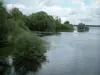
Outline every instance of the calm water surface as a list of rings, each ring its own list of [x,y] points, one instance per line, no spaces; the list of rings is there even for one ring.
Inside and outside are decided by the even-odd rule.
[[[82,32],[80,33],[75,30],[74,32],[62,32],[62,33],[58,35],[46,36],[42,37],[43,40],[47,41],[48,44],[47,44],[49,48],[48,49],[47,53],[46,53],[48,61],[49,62],[44,63],[40,69],[35,73],[27,71],[27,69],[22,71],[23,74],[24,75],[100,75],[100,27],[97,28],[95,27],[92,28],[91,27],[89,32]],[[22,75],[22,74],[17,74],[15,71],[15,70],[14,66],[10,66],[12,67],[6,71],[4,75]],[[33,65],[31,69],[33,68],[34,70],[34,66]],[[22,65],[18,64],[22,67],[24,66]],[[10,60],[10,57],[9,58]]]
[[[95,28],[90,28],[90,31],[89,32],[79,33],[76,31],[75,31],[72,33],[68,32],[64,32],[59,35],[47,36],[43,37],[44,40],[48,42],[49,48],[47,53],[46,53],[48,61],[47,63],[42,65],[42,67],[39,71],[38,73],[37,71],[37,75],[100,75],[100,28],[93,27]]]

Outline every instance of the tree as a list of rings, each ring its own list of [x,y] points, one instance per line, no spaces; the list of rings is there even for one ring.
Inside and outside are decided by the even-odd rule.
[[[52,21],[53,18],[45,12],[41,11],[40,12],[34,13],[28,16],[26,20],[26,25],[28,26],[30,30],[35,31],[53,31],[54,27],[53,20]]]
[[[70,24],[70,22],[69,21],[65,21],[64,24]]]
[[[57,17],[54,19],[55,25],[55,31],[57,31],[57,32],[61,30],[61,24],[62,26],[61,22],[61,18]]]
[[[32,34],[35,34],[33,33],[29,30],[27,26],[25,26],[25,19],[23,19],[23,17],[25,18],[26,16],[23,16],[22,12],[20,11],[16,8],[12,9],[10,13],[9,14],[3,6],[2,2],[0,2],[0,18],[1,16],[0,21],[0,58],[1,58],[6,62],[4,58],[6,58],[9,54],[14,56],[17,60],[17,58],[19,59],[23,58],[21,59],[25,58],[26,62],[28,60],[30,61],[31,60],[35,62],[36,62],[36,64],[41,62],[45,60],[46,59],[44,54],[46,51],[46,47],[45,49],[44,42],[37,36]],[[47,22],[47,20],[45,21],[40,20],[41,24],[43,23],[41,22]],[[4,65],[6,64],[4,63],[2,63],[2,59],[0,62],[1,63]],[[35,17],[36,20],[37,18],[39,16]],[[36,22],[37,24],[38,19]],[[41,19],[41,18],[42,17],[38,18]],[[44,14],[43,11],[42,13]]]
[[[86,25],[82,23],[79,23],[78,27],[77,25],[77,29],[80,33],[81,32],[89,31],[89,26]]]
[[[1,16],[0,21],[0,47],[5,47],[7,44],[7,40],[8,30],[6,22],[7,24],[7,18],[6,20],[7,16],[7,12],[5,8],[3,6],[2,2],[0,0],[0,18]]]
[[[61,31],[65,31],[68,32],[66,31],[70,32],[68,31],[72,32],[74,29],[73,25],[72,24],[71,25],[69,21],[65,21],[64,24],[61,25]]]
[[[10,12],[11,16],[16,20],[23,20],[23,15],[21,11],[17,8],[13,8]]]

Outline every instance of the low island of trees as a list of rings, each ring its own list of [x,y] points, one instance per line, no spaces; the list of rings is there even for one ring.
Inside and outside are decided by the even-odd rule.
[[[78,32],[84,32],[89,31],[89,26],[86,25],[82,23],[79,23],[79,25],[77,27]]]

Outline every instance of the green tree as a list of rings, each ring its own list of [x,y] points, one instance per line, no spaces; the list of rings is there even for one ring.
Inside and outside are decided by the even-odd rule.
[[[29,17],[26,16],[22,14],[22,12],[17,9],[15,7],[10,14],[11,14],[11,17],[12,15],[14,19],[13,20],[11,24],[12,24],[12,29],[10,29],[14,32],[11,34],[12,38],[11,40],[13,41],[14,49],[14,53],[13,51],[14,55],[14,58],[17,59],[18,59],[33,60],[38,63],[44,60],[42,59],[45,59],[45,55],[44,54],[46,51],[43,41],[37,36],[32,34],[35,34],[31,32],[25,24],[30,24],[30,23],[34,24],[34,21],[37,25],[39,23],[37,22],[39,17],[39,19],[43,19],[37,15],[35,16],[37,17],[32,17],[35,15],[33,15]],[[40,23],[39,24],[42,24],[43,21],[40,20],[39,22],[42,22]],[[45,13],[43,12],[42,12],[43,14]],[[16,9],[16,11],[14,10]],[[39,14],[41,14],[40,12]],[[38,19],[36,20],[34,19]],[[12,14],[13,13],[15,14]],[[45,15],[44,16],[45,18]],[[31,19],[33,20],[30,20]],[[30,21],[27,21],[28,20]]]
[[[12,18],[13,16],[13,19],[18,20],[23,20],[23,14],[18,8],[13,8],[10,12]]]
[[[8,18],[9,14],[3,6],[3,4],[0,0],[0,58],[4,58],[8,56],[10,54],[11,50],[10,46],[9,48],[10,44],[8,37],[9,39],[9,30],[11,26],[10,26],[8,22]]]
[[[79,23],[78,27],[77,25],[77,30],[80,32],[84,32],[85,30],[85,24],[81,23]]]
[[[43,41],[37,36],[30,32],[24,32],[18,36],[15,42],[15,47],[14,58],[17,59],[25,59],[23,60],[31,61],[31,60],[37,63],[37,64],[44,61],[46,59],[45,56],[46,49],[44,45],[45,45],[45,42]]]
[[[61,24],[62,26],[61,22],[61,18],[57,17],[55,19],[55,29],[57,32],[61,30]]]
[[[69,21],[65,21],[64,24],[70,24],[70,22]]]
[[[7,23],[6,25],[7,22],[7,18],[6,20],[7,16],[7,11],[6,10],[3,6],[2,2],[0,0],[0,47],[5,47],[7,44],[7,38],[8,32]]]
[[[26,25],[28,26],[30,30],[35,31],[53,31],[54,27],[54,24],[52,19],[54,19],[46,13],[42,11],[39,12],[35,13],[34,13],[28,16],[26,20]]]
[[[61,25],[61,31],[63,31],[68,32],[66,31],[71,32],[74,30],[73,24],[72,26],[72,23],[71,25],[69,21],[65,21],[64,24]]]

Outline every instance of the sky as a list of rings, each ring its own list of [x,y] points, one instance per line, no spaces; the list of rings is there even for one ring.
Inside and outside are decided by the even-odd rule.
[[[10,10],[14,7],[16,7],[20,9],[20,12],[21,10],[24,14],[28,15],[35,12],[44,11],[48,13],[48,14],[53,16],[54,17],[59,16],[57,17],[61,18],[62,22],[65,22],[67,20],[71,22],[73,24],[77,24],[81,22],[86,24],[89,25],[100,25],[100,0],[4,0],[4,3],[8,10]]]

